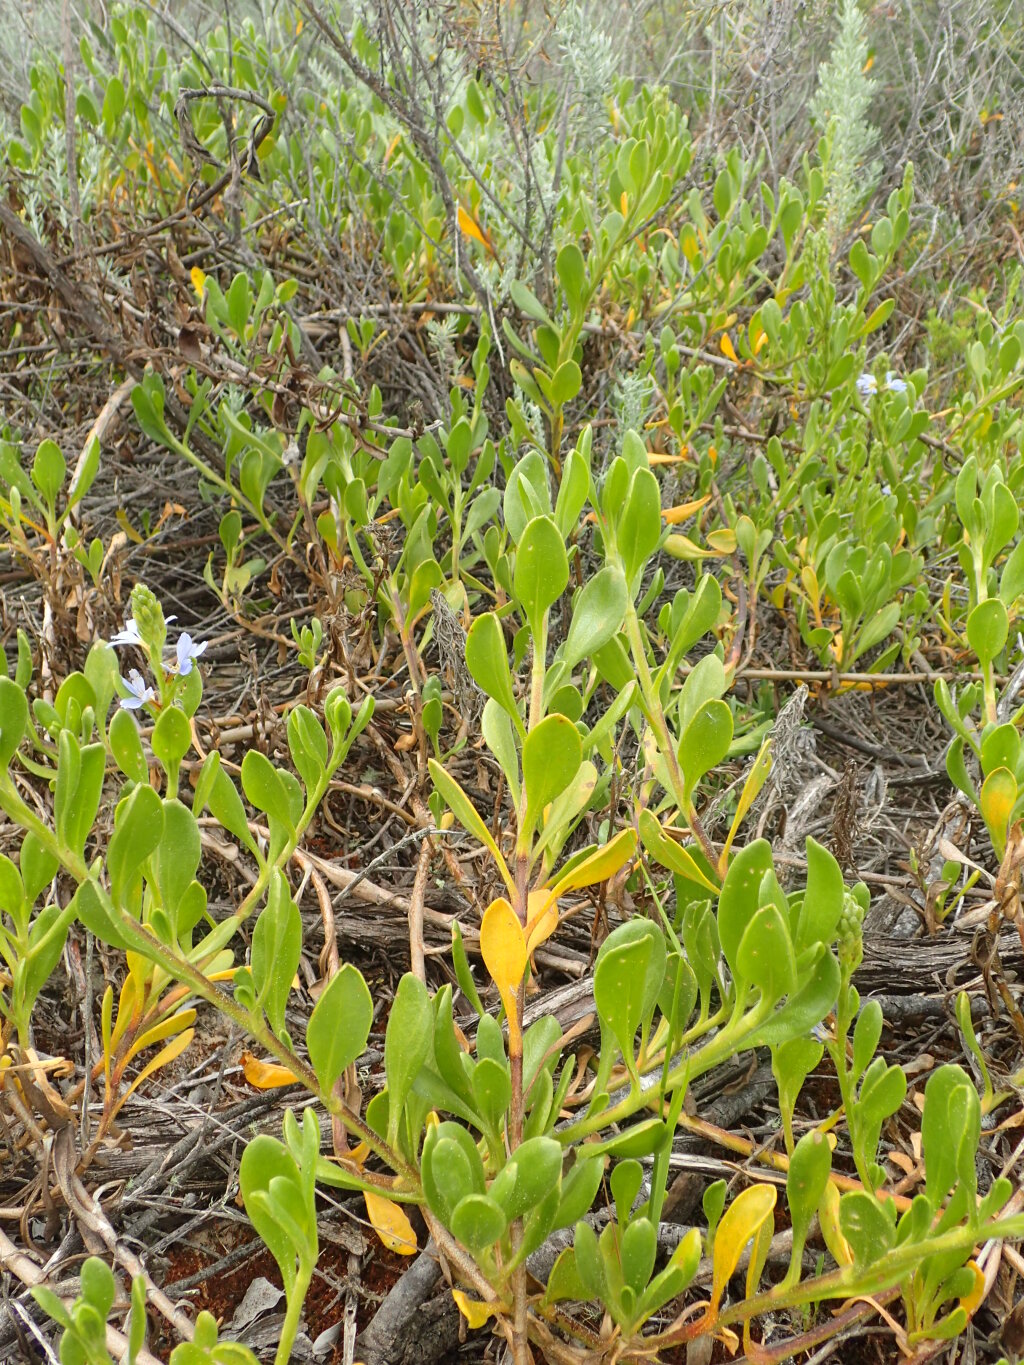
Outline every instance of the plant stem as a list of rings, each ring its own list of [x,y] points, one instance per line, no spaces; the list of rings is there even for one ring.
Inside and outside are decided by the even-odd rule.
[[[286,1300],[286,1313],[282,1326],[275,1358],[275,1365],[288,1365],[291,1358],[291,1349],[298,1331],[303,1306],[315,1266],[315,1259],[312,1265],[301,1264]]]

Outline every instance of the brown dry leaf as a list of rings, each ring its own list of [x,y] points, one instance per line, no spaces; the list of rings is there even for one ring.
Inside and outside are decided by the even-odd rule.
[[[199,328],[192,323],[183,325],[179,330],[178,341],[178,349],[183,358],[193,365],[201,363],[202,359],[201,333]]]

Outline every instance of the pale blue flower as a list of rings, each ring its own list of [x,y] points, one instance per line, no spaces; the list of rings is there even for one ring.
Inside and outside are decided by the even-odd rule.
[[[888,371],[886,375],[886,387],[890,392],[905,393],[908,387],[906,381],[901,378],[893,371]]]
[[[863,399],[872,396],[877,393],[878,385],[875,376],[869,372],[864,372],[858,378],[856,382],[856,387],[858,392]]]
[[[111,637],[109,643],[114,646],[134,646],[145,648],[145,643],[140,634],[138,624],[133,617],[129,617],[125,622],[121,631]],[[173,615],[166,618],[167,623],[175,621],[177,617]]]
[[[130,617],[126,621],[122,630],[116,634],[112,636],[109,643],[114,646],[142,646],[143,643],[139,634],[138,625],[134,618]]]
[[[206,641],[195,643],[189,633],[183,632],[178,638],[175,647],[177,666],[177,671],[180,676],[186,676],[191,673],[194,661],[206,650],[208,643]]]
[[[120,705],[123,709],[132,710],[138,710],[146,703],[155,701],[156,695],[152,687],[146,684],[140,673],[136,670],[131,670],[127,679],[121,678],[122,683],[131,695],[120,700]]]

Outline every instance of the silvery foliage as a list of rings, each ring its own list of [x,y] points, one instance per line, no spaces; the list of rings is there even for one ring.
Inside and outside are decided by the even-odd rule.
[[[828,58],[819,68],[817,89],[810,105],[812,118],[826,138],[828,147],[825,163],[829,199],[828,232],[833,249],[845,233],[858,207],[871,193],[881,173],[881,162],[871,156],[879,140],[879,130],[867,119],[874,94],[874,83],[865,70],[869,55],[865,21],[858,0],[842,0],[839,28]]]

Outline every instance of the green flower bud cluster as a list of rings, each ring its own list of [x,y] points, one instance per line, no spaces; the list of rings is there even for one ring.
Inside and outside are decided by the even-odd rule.
[[[131,614],[138,627],[138,634],[155,666],[159,668],[167,638],[167,627],[161,604],[153,592],[143,584],[138,584],[132,589],[131,600]]]
[[[863,921],[869,903],[867,888],[861,882],[853,890],[845,889],[843,907],[837,929],[839,961],[845,973],[850,974],[860,965],[863,955]]]

